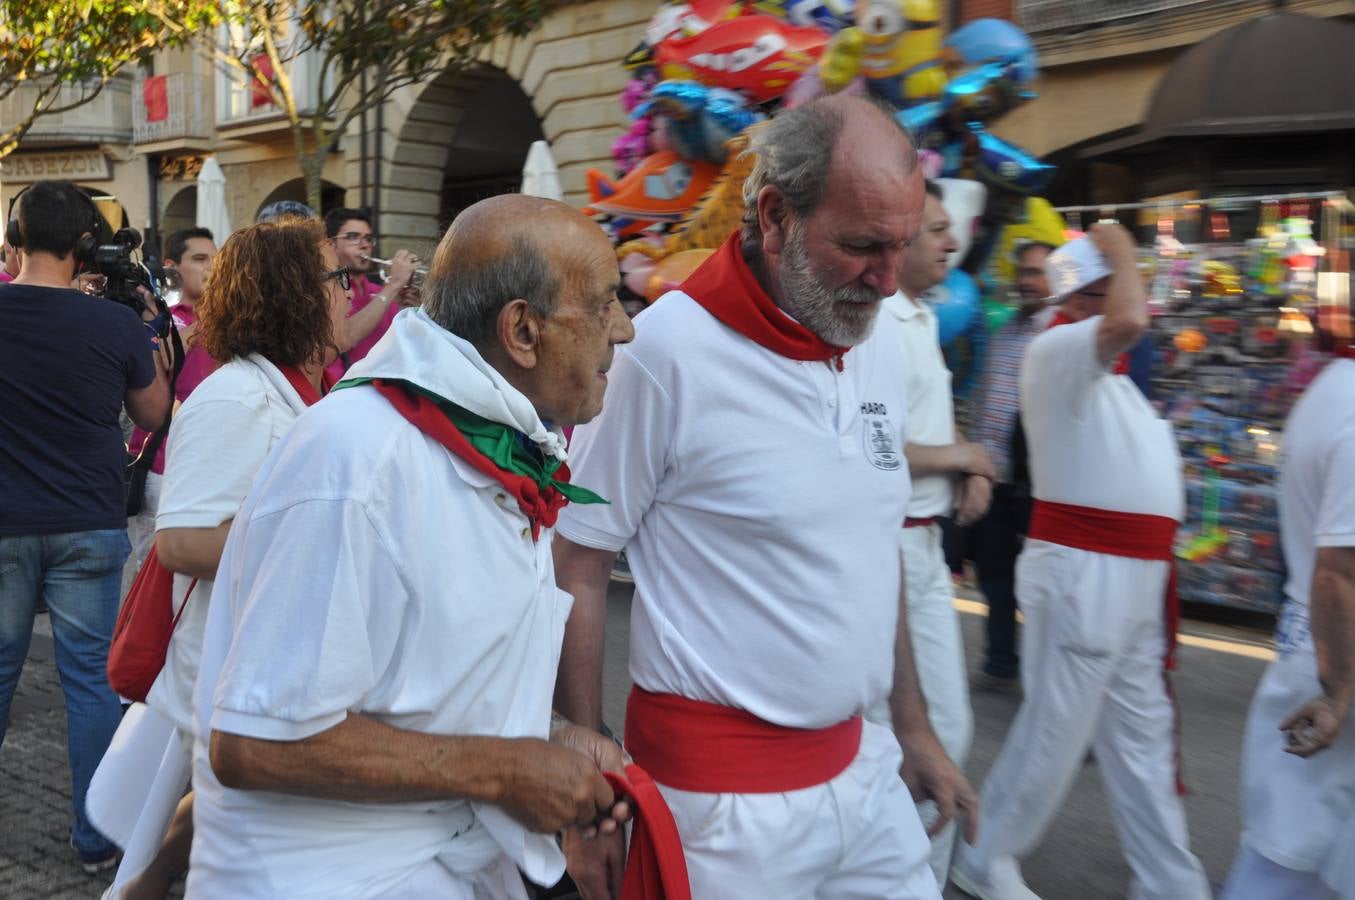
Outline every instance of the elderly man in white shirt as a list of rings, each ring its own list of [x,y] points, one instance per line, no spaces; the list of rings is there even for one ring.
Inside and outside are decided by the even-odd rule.
[[[995,472],[983,446],[960,440],[955,427],[950,373],[940,349],[937,316],[927,301],[927,294],[947,277],[949,256],[958,249],[940,185],[928,180],[920,231],[905,253],[899,276],[900,290],[885,300],[884,312],[898,321],[898,344],[906,378],[908,436],[905,452],[912,478],[912,491],[899,539],[906,579],[908,628],[930,722],[947,754],[959,767],[965,764],[974,731],[963,643],[953,599],[953,586],[944,551],[939,517],[954,516],[960,526],[971,524],[987,511]],[[955,836],[954,823],[947,824],[932,836],[931,865],[939,885],[946,883]],[[890,719],[887,702],[868,711],[868,718],[889,726]],[[920,809],[925,825],[936,817],[931,803]]]
[[[600,411],[614,346],[634,335],[617,299],[618,271],[612,248],[596,225],[561,203],[510,195],[481,202],[459,215],[440,244],[426,283],[424,308],[399,314],[387,335],[332,394],[301,417],[265,463],[229,534],[210,606],[196,695],[195,832],[187,896],[207,898],[526,897],[520,872],[539,884],[557,881],[565,865],[552,834],[570,826],[613,833],[628,815],[601,772],[621,765],[620,749],[593,732],[552,721],[551,700],[556,662],[571,599],[555,588],[549,534],[561,505],[601,499],[570,482],[560,426],[586,421]]]

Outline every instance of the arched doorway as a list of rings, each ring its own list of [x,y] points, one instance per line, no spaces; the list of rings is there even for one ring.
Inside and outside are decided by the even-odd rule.
[[[176,231],[194,227],[196,223],[197,189],[196,184],[187,184],[174,194],[166,205],[160,219],[160,232],[166,236]],[[224,241],[225,236],[216,236],[218,240]]]
[[[501,68],[480,66],[466,72],[445,72],[422,88],[399,129],[399,137],[383,168],[380,215],[381,249],[386,256],[404,247],[427,259],[451,219],[464,208],[485,197],[518,190],[522,170],[531,142],[544,138],[541,122],[531,101],[515,79]]]
[[[439,208],[439,232],[462,210],[485,197],[518,191],[528,150],[534,141],[544,139],[540,122],[530,100],[515,80],[500,70],[489,70],[458,124],[444,165]]]
[[[259,205],[254,214],[257,217],[259,211],[271,203],[286,200],[308,203],[304,179],[298,177],[283,183],[274,189]],[[344,206],[346,193],[345,188],[328,181],[321,181],[321,208],[318,212],[322,216],[330,210]]]

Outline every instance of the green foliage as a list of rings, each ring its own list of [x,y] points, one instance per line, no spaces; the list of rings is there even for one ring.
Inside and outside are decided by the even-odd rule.
[[[127,65],[146,62],[154,51],[173,39],[145,3],[134,0],[0,0],[0,100],[7,98],[27,84],[34,85],[23,94],[24,106],[17,121],[0,124],[0,158],[11,152],[40,115],[70,110],[93,99],[107,82]],[[169,5],[177,16],[187,19],[198,17],[215,6],[205,0],[177,0]]]

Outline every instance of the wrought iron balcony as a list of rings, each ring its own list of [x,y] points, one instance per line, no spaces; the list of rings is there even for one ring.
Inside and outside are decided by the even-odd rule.
[[[1083,28],[1113,23],[1119,20],[1186,7],[1201,6],[1213,0],[1018,0],[1017,7],[1020,23],[1026,31],[1033,34]]]
[[[135,85],[133,105],[134,121],[134,139],[137,144],[184,139],[210,140],[212,133],[212,81],[210,77],[188,72],[181,72],[156,77],[139,79]]]

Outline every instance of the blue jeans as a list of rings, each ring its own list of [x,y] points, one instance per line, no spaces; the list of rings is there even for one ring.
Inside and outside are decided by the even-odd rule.
[[[118,612],[122,567],[131,550],[125,528],[71,533],[0,538],[0,745],[4,738],[11,702],[28,652],[39,598],[46,601],[52,624],[56,661],[66,704],[74,822],[71,833],[76,848],[87,856],[109,851],[113,845],[88,821],[84,806],[88,785],[121,720],[121,702],[107,682],[106,666],[110,643]]]

